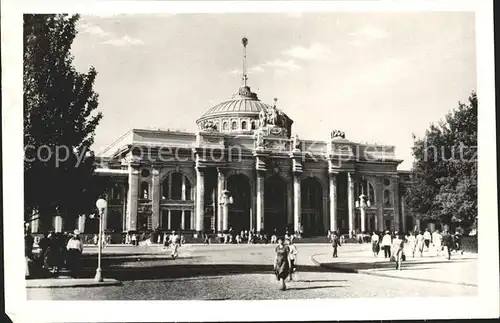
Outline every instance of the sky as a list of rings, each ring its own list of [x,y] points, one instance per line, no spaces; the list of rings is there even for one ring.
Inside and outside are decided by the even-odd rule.
[[[132,128],[176,129],[196,132],[195,120],[211,107],[229,98],[241,85],[242,53],[241,37],[247,37],[248,84],[263,102],[271,104],[276,96],[278,107],[294,120],[292,132],[307,140],[328,140],[330,132],[335,129],[344,131],[347,139],[358,142],[395,145],[397,157],[404,160],[398,169],[411,169],[413,135],[422,136],[431,123],[439,121],[461,101],[466,102],[472,90],[476,90],[476,56],[474,28],[474,14],[465,12],[331,13],[252,13],[230,14],[151,14],[82,16],[77,27],[79,32],[72,46],[76,69],[83,72],[93,65],[98,73],[94,89],[99,95],[99,109],[104,115],[97,129],[93,148],[97,153]]]

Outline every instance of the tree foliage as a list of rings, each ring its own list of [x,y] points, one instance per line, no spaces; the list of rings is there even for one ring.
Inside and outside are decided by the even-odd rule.
[[[424,138],[414,138],[414,144],[412,151],[414,157],[413,174],[413,180],[407,201],[414,214],[421,220],[429,220],[446,224],[457,224],[465,228],[471,227],[477,216],[477,100],[476,92],[472,92],[467,103],[459,102],[458,108],[446,115],[445,119],[436,125],[432,124],[426,131]]]
[[[94,158],[90,148],[94,140],[95,130],[103,115],[96,112],[98,105],[98,96],[93,89],[97,71],[92,67],[85,73],[78,73],[73,65],[73,57],[70,52],[72,43],[77,34],[76,25],[79,15],[26,14],[24,18],[24,71],[23,75],[24,97],[24,138],[25,152],[24,173],[25,195],[25,218],[31,216],[31,211],[36,210],[41,217],[59,212],[61,215],[74,216],[89,209],[99,192],[101,186],[93,175],[94,169]]]

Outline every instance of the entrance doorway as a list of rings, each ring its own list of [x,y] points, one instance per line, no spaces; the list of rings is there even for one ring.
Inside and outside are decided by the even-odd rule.
[[[247,176],[240,174],[230,176],[227,180],[227,188],[230,194],[233,198],[233,204],[229,205],[228,214],[228,228],[231,228],[238,233],[242,230],[250,230],[250,220],[251,198],[250,182]]]
[[[287,211],[286,206],[287,196],[286,183],[284,179],[277,175],[273,175],[265,180],[264,191],[264,228],[267,233],[271,233],[275,230],[279,235],[283,235],[285,233],[287,222]]]
[[[303,227],[303,232],[304,236],[315,236],[324,234],[323,211],[322,213],[323,205],[323,189],[321,184],[317,178],[309,177],[302,181],[301,186],[301,198],[302,216],[301,223]]]

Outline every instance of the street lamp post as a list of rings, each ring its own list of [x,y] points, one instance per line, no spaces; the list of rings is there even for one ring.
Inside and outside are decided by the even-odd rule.
[[[100,199],[96,201],[96,207],[98,208],[99,212],[99,229],[98,250],[98,265],[96,270],[95,281],[100,282],[104,281],[103,280],[101,266],[102,241],[103,221],[104,213],[107,206],[107,202],[103,199]]]

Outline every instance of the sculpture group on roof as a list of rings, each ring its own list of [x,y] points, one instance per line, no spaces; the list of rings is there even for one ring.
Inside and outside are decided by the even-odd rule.
[[[333,130],[331,133],[331,139],[335,139],[339,138],[341,139],[345,139],[345,132],[338,130]]]
[[[269,125],[279,127],[286,129],[290,129],[289,128],[291,124],[290,120],[280,109],[276,108],[276,103],[277,99],[275,99],[275,104],[270,108],[264,109],[260,111],[259,116],[260,127],[265,127]]]
[[[217,127],[215,123],[213,121],[209,120],[210,121],[205,122],[203,126],[203,130],[208,131],[217,131]]]

